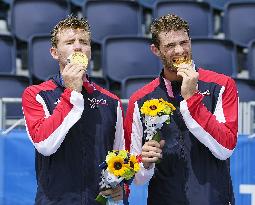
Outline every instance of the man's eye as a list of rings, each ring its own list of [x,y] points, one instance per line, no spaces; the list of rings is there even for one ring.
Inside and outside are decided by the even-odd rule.
[[[188,41],[183,41],[179,44],[184,45],[188,44]]]
[[[80,41],[82,44],[87,45],[88,45],[88,42],[86,41]]]
[[[174,48],[175,45],[173,44],[169,44],[168,43],[167,48]]]

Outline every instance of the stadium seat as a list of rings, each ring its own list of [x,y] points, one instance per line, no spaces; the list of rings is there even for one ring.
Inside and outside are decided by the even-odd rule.
[[[251,1],[248,2],[242,1],[240,2],[229,2],[226,6],[224,12],[224,18],[223,20],[224,24],[223,29],[225,34],[225,38],[233,40],[236,44],[241,45],[239,46],[247,47],[249,42],[253,39],[255,39],[255,25],[254,21],[255,17],[255,1],[251,2]]]
[[[152,9],[155,3],[159,1],[170,1],[168,0],[138,0],[139,4],[146,8],[148,8]],[[197,1],[195,0],[188,0],[191,1]]]
[[[0,98],[6,97],[15,98],[21,98],[24,90],[29,84],[29,79],[26,77],[22,76],[8,75],[0,75],[0,88],[1,86],[0,93]],[[19,104],[14,103],[16,104],[8,104],[6,108],[6,119],[16,119],[21,118],[24,116],[23,115],[20,102]]]
[[[237,73],[237,64],[236,49],[234,44],[232,41],[219,39],[201,38],[196,38],[192,39],[192,54],[194,62],[195,63],[197,67],[202,67],[206,69],[210,70],[230,76],[234,77]]]
[[[6,21],[7,21],[8,15],[8,11],[10,6],[8,2],[6,1],[0,1],[0,21],[2,19]]]
[[[248,50],[247,65],[249,72],[249,78],[253,80],[255,80],[255,39],[249,43]]]
[[[12,0],[3,0],[3,2],[8,3],[6,4],[11,4]]]
[[[133,77],[129,77],[122,80],[121,87],[121,97],[122,99],[126,99],[130,98],[131,95],[136,91],[153,80],[159,76],[131,76]]]
[[[104,38],[109,36],[132,35],[141,35],[142,31],[141,26],[142,25],[141,20],[141,8],[137,2],[129,1],[103,0],[90,0],[92,1],[87,1],[83,8],[83,16],[86,16],[91,26],[92,40],[97,43],[101,44]]]
[[[205,0],[205,2],[207,2],[215,9],[220,10],[224,10],[224,6],[230,1],[234,1],[232,0]]]
[[[188,22],[190,26],[190,36],[193,37],[205,37],[212,36],[213,34],[213,23],[212,10],[209,4],[205,2],[185,1],[160,1],[155,4],[153,14],[154,18],[157,18],[164,15],[169,14],[175,14],[181,17],[187,21],[189,21]]]
[[[237,85],[239,100],[240,102],[244,102],[255,101],[255,82],[250,80],[244,79],[239,79],[235,78],[235,81]]]
[[[104,40],[102,51],[102,68],[104,76],[105,76],[111,80],[121,83],[123,79],[130,76],[145,75],[158,75],[160,71],[161,67],[160,61],[158,59],[150,50],[150,41],[148,38],[140,37],[116,37],[114,38],[108,38]]]
[[[1,35],[0,33],[0,70],[0,74],[15,74],[16,70],[16,56],[15,45],[15,41],[13,37],[8,35]]]
[[[86,3],[84,2],[87,2],[87,0],[70,0],[70,2],[74,5],[80,7],[84,7],[82,6]]]
[[[228,2],[243,2],[244,0],[204,0],[204,1],[209,3],[214,9],[221,11],[223,11]],[[251,1],[255,2],[255,0],[249,0],[247,1],[253,2]],[[245,0],[246,2],[247,0]]]
[[[154,4],[158,1],[156,0],[138,0],[139,4],[146,8],[151,8],[152,9]]]
[[[41,33],[49,34],[55,25],[62,19],[67,17],[70,12],[70,8],[69,3],[65,0],[51,1],[53,0],[13,0],[11,7],[11,31],[19,40],[27,42],[29,38],[33,35]]]
[[[59,71],[59,66],[57,61],[53,59],[50,53],[51,44],[50,43],[50,36],[48,35],[35,35],[30,38],[28,44],[28,63],[29,71],[31,79],[35,78],[40,81],[44,81],[48,79],[50,77],[58,73]]]

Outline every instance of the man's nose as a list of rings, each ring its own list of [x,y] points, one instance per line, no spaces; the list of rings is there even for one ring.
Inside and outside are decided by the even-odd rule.
[[[74,42],[73,48],[74,46],[74,51],[81,51],[82,49],[81,43],[79,42]]]
[[[175,53],[178,54],[182,54],[184,51],[183,47],[181,45],[177,44],[175,47]]]

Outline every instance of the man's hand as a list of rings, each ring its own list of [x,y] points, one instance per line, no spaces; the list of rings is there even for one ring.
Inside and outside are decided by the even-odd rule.
[[[123,190],[121,186],[117,186],[117,187],[112,189],[108,189],[104,191],[102,191],[101,190],[100,195],[107,196],[105,197],[111,196],[111,198],[115,201],[119,201],[123,199]]]
[[[143,145],[142,150],[142,161],[145,168],[148,169],[151,165],[151,164],[156,162],[158,159],[162,158],[162,149],[164,145],[165,141],[163,140],[162,140],[159,142],[158,142],[154,140],[150,140]]]
[[[182,76],[183,79],[181,89],[181,93],[182,97],[186,100],[191,97],[195,93],[197,88],[196,88],[198,80],[199,74],[194,69],[191,65],[183,64],[182,66],[181,64],[177,71],[177,75]]]
[[[78,92],[81,92],[83,83],[83,78],[82,80],[84,73],[85,75],[86,68],[81,64],[74,64],[70,63],[66,65],[62,73],[63,80],[64,82],[64,86],[67,88],[69,88]]]

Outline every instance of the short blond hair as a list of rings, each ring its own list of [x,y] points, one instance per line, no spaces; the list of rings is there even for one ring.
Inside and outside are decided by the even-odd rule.
[[[178,16],[173,14],[169,14],[167,15],[166,15],[154,20],[151,25],[150,29],[152,34],[152,42],[158,49],[159,47],[160,42],[159,37],[159,33],[161,32],[165,32],[173,30],[175,31],[184,29],[187,33],[189,37],[189,26],[187,22]]]
[[[73,16],[68,16],[67,18],[62,20],[55,26],[51,32],[51,43],[52,47],[57,47],[58,40],[57,35],[61,30],[72,28],[70,29],[84,29],[89,35],[90,38],[91,34],[90,27],[87,20],[83,18],[79,19],[77,17]]]

